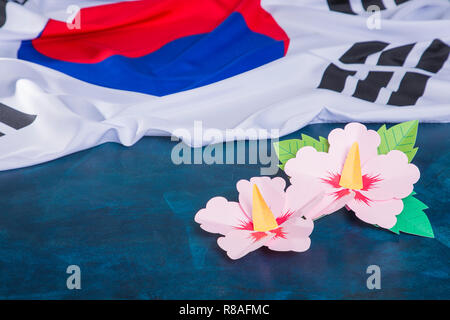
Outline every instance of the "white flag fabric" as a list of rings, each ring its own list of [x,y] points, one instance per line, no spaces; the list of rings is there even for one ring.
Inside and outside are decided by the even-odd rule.
[[[398,122],[416,119],[426,122],[450,122],[450,2],[446,0],[238,0],[95,1],[53,0],[0,1],[0,171],[41,163],[107,142],[117,142],[129,147],[145,136],[169,136],[181,129],[193,131],[196,121],[202,121],[203,129],[279,129],[280,135],[288,134],[308,124],[327,122]],[[195,145],[195,141],[183,136],[186,144]],[[249,138],[237,135],[237,139]]]

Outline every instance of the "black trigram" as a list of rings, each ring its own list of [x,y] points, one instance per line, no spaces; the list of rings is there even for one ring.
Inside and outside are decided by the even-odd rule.
[[[1,27],[5,24],[6,20],[6,1],[2,0],[0,0],[0,27]]]
[[[428,81],[430,77],[430,73],[436,73],[441,69],[448,58],[450,51],[450,47],[440,40],[436,38],[425,50],[421,56],[415,68],[418,72],[407,71],[402,78],[397,91],[391,92],[387,105],[402,106],[415,105],[418,99],[423,96]],[[408,55],[416,44],[410,44],[385,50],[389,43],[379,41],[357,42],[340,57],[339,61],[345,64],[364,64],[370,55],[381,52],[377,64],[379,66],[386,66],[401,67],[405,62]],[[358,80],[355,91],[351,96],[371,102],[375,102],[382,88],[387,87],[395,72],[383,71],[370,71],[364,80]],[[332,90],[338,92],[342,92],[345,86],[347,77],[355,75],[357,71],[353,70],[347,70],[340,68],[335,64],[331,63],[324,72],[321,82],[317,88]]]
[[[14,129],[18,130],[28,126],[34,122],[37,116],[28,114],[17,110],[5,105],[5,104],[0,103],[0,122]],[[0,137],[4,135],[4,133],[0,132]]]
[[[1,27],[5,24],[6,20],[6,3],[9,1],[17,3],[22,5],[24,4],[29,0],[0,0],[0,27]]]
[[[357,13],[353,10],[351,5],[350,0],[327,0],[328,5],[331,11],[335,11],[343,13],[356,15]],[[376,7],[377,5],[380,10],[386,10],[386,7],[382,0],[360,0],[362,4],[362,7],[367,11],[369,7],[375,5]],[[410,1],[408,0],[394,0],[396,5],[399,5],[405,2]]]

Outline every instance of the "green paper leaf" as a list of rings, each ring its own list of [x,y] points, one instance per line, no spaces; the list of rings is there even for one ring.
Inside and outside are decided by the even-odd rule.
[[[328,152],[329,146],[328,140],[323,137],[319,137],[319,141],[307,135],[303,134],[301,136],[304,143],[304,146],[310,146],[314,147],[317,151],[322,152]]]
[[[416,140],[419,122],[417,120],[413,120],[395,125],[388,130],[384,124],[378,131],[379,136],[380,134],[381,142],[378,148],[378,154],[386,154],[392,150],[398,150],[404,152],[407,156],[410,163],[417,152],[418,148],[414,148]]]
[[[328,140],[322,137],[319,137],[319,141],[307,135],[302,134],[300,139],[293,139],[285,140],[273,143],[276,153],[281,163],[279,166],[283,171],[285,165],[287,161],[295,157],[299,149],[306,146],[310,146],[314,147],[317,151],[324,152],[328,152],[329,145]]]
[[[289,139],[291,140],[286,140],[275,142],[273,144],[278,158],[282,164],[285,164],[289,159],[294,158],[297,152],[300,148],[304,146],[301,140],[297,139]]]
[[[415,193],[414,191],[412,194],[405,198],[403,200],[404,207],[402,212],[397,216],[397,221],[396,225],[392,228],[390,230],[398,235],[401,232],[419,236],[434,238],[434,234],[431,225],[427,216],[423,210],[429,208],[422,202],[414,197]]]

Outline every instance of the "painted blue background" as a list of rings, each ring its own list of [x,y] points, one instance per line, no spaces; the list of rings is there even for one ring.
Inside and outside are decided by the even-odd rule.
[[[202,231],[192,217],[211,197],[221,195],[237,201],[235,183],[240,179],[259,175],[260,165],[173,165],[170,159],[171,150],[175,143],[166,138],[145,138],[129,149],[116,144],[108,144],[48,163],[28,168],[0,173],[0,299],[126,299],[130,298],[173,299],[325,299],[424,298],[450,299],[449,265],[450,251],[449,214],[450,164],[449,139],[450,124],[420,124],[418,142],[420,148],[414,162],[421,170],[422,176],[415,189],[418,198],[430,206],[427,213],[434,228],[436,239],[422,238],[403,234],[399,236],[363,223],[344,210],[317,221],[312,236],[312,247],[305,253],[280,253],[261,249],[237,261],[231,261],[216,245],[217,236]],[[66,267],[72,264],[80,265],[82,272],[82,289],[70,291],[66,288]],[[366,267],[372,264],[380,265],[382,274],[381,291],[371,291],[366,288]],[[330,130],[343,124],[310,125],[287,137],[293,138],[305,133],[315,137],[326,136]],[[379,125],[368,125],[376,130]]]

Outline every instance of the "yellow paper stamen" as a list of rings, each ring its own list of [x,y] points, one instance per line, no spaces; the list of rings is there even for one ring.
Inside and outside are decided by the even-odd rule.
[[[272,212],[266,203],[262,196],[258,188],[255,183],[253,186],[253,198],[252,217],[253,221],[254,231],[265,232],[278,228],[278,225],[274,216]]]
[[[359,190],[363,188],[363,183],[362,179],[360,159],[359,150],[359,146],[357,142],[354,142],[347,155],[341,175],[339,183],[340,186],[346,188],[355,190]]]

